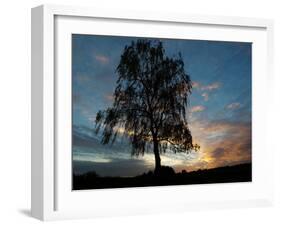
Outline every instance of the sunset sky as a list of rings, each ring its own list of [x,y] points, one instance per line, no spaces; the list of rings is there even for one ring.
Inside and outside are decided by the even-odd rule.
[[[251,162],[251,53],[252,43],[190,40],[177,40],[161,39],[167,55],[172,56],[181,53],[185,66],[185,70],[190,76],[193,83],[193,89],[190,99],[190,105],[187,115],[190,128],[194,141],[201,146],[200,151],[187,154],[176,154],[168,152],[161,156],[162,164],[173,167],[177,172],[184,169],[188,171],[242,163]],[[95,116],[97,112],[111,106],[113,100],[112,95],[114,91],[117,78],[115,70],[125,45],[130,45],[131,41],[139,39],[130,37],[97,36],[91,35],[72,35],[72,73],[73,107],[73,161],[74,172],[79,173],[94,169],[100,176],[134,176],[154,169],[154,157],[152,152],[138,157],[132,157],[130,153],[131,149],[128,142],[120,137],[113,146],[100,144],[100,135],[93,134]]]

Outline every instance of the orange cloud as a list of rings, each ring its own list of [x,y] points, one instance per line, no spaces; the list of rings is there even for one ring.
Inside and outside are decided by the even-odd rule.
[[[201,105],[196,105],[198,106],[193,106],[191,109],[191,111],[192,113],[197,112],[201,112],[205,110],[205,107]]]
[[[195,82],[195,80],[192,84],[193,88],[197,88],[201,86],[200,85],[199,82]]]
[[[196,121],[190,124],[190,128],[193,136],[194,142],[198,143],[201,147],[197,157],[190,162],[186,165],[186,169],[190,171],[200,169],[213,168],[222,166],[239,164],[249,162],[251,162],[252,155],[251,154],[251,123],[237,123],[225,121],[209,122],[205,121]]]

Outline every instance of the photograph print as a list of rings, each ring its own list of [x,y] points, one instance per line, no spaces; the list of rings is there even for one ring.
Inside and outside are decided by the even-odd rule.
[[[252,44],[248,42],[239,42],[134,37],[72,34],[72,190],[159,186],[219,183],[252,182],[252,177]]]

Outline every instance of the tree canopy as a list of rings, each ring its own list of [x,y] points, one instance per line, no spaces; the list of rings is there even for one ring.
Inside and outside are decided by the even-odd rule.
[[[189,101],[189,97],[192,91],[192,83],[189,75],[185,72],[183,60],[180,53],[175,57],[170,57],[166,55],[161,41],[144,39],[140,39],[125,47],[118,65],[116,71],[118,78],[113,96],[114,100],[112,106],[107,109],[98,112],[96,116],[96,134],[102,129],[102,144],[114,142],[121,128],[125,131],[124,135],[128,136],[132,145],[132,155],[144,154],[149,151],[153,151],[155,156],[155,171],[159,170],[161,166],[160,154],[169,148],[175,152],[183,152],[188,153],[192,150],[199,150],[198,144],[193,144],[192,135],[187,122],[187,110]]]

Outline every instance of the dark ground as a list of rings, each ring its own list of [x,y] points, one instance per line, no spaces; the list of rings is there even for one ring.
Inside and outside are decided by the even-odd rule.
[[[248,182],[252,181],[252,166],[249,162],[249,164],[244,164],[232,166],[221,167],[212,169],[204,170],[200,170],[191,172],[187,172],[175,173],[173,169],[170,167],[163,166],[159,175],[156,175],[152,172],[145,173],[139,176],[133,177],[100,177],[94,172],[90,172],[85,174],[79,175],[73,175],[73,190],[91,189],[114,188],[137,187],[155,186],[176,185],[199,184],[220,183],[243,182]]]

